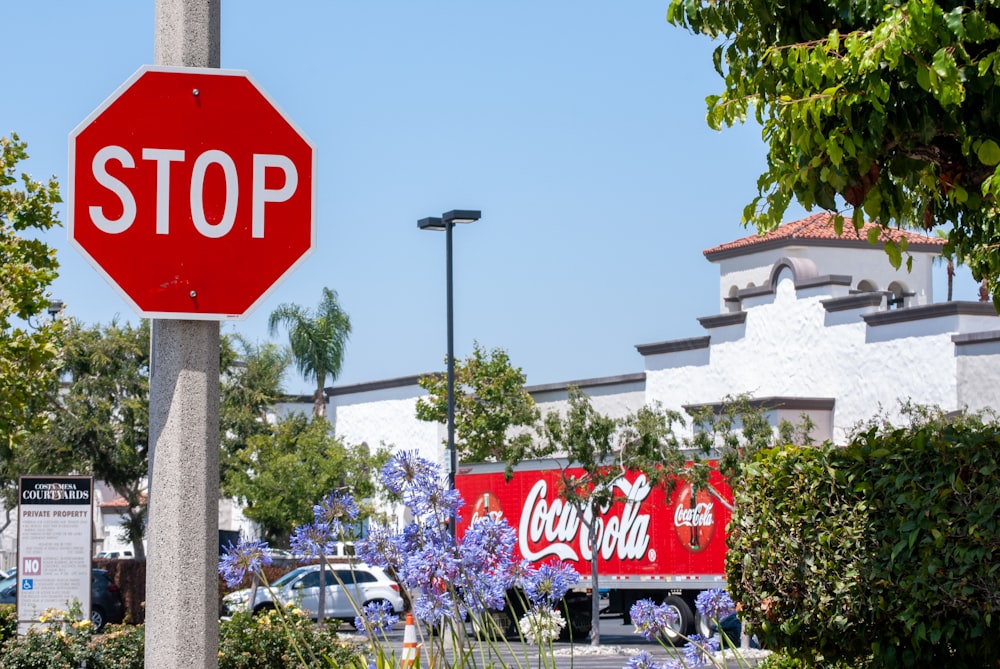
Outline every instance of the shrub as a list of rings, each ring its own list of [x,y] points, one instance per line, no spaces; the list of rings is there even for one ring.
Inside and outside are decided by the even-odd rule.
[[[17,634],[17,620],[16,605],[4,604],[0,606],[0,645]]]
[[[90,620],[76,620],[72,622],[59,623],[57,619],[52,625],[39,629],[34,629],[22,636],[14,636],[6,640],[0,650],[0,669],[77,669],[87,663],[91,656],[90,641]],[[65,614],[60,613],[59,618],[65,618]]]
[[[765,647],[784,649],[808,662],[816,662],[825,656],[854,658],[868,655],[867,641],[873,632],[866,610],[866,569],[860,568],[876,549],[876,537],[869,524],[866,501],[853,494],[852,473],[847,463],[838,459],[842,452],[830,446],[814,447],[790,447],[765,451],[745,467],[743,485],[734,491],[735,512],[730,526],[727,579],[732,596],[744,607],[742,617],[752,625]]]
[[[819,665],[805,660],[797,659],[779,652],[780,653],[773,653],[765,658],[755,665],[756,669],[816,669]],[[841,662],[835,662],[821,665],[827,669],[860,669],[866,665],[858,664],[849,664]]]
[[[319,628],[301,611],[289,608],[283,612],[273,611],[252,617],[243,611],[230,620],[220,622],[219,669],[283,669],[290,666],[303,667],[331,667],[363,666],[356,646],[339,640],[334,626]],[[77,669],[82,666],[94,669],[144,669],[144,625],[109,625],[105,634],[92,636],[89,630],[89,620],[35,630],[18,637],[15,627],[0,649],[0,669]]]
[[[112,579],[119,588],[125,607],[125,621],[136,624],[142,624],[145,619],[145,591],[147,562],[143,559],[117,559],[95,558],[93,562],[94,567],[106,569]]]
[[[220,621],[219,669],[283,669],[289,666],[364,666],[354,647],[339,640],[333,627],[319,627],[300,610],[289,607],[282,611],[272,610],[253,616],[245,612],[237,612],[231,619]],[[320,662],[325,655],[332,663],[327,665]]]
[[[96,669],[144,669],[144,638],[145,630],[144,625],[108,625],[104,634],[95,638],[92,644],[94,662],[87,665]]]
[[[881,419],[863,427],[847,448],[784,448],[761,453],[747,468],[743,488],[737,491],[727,565],[730,589],[765,645],[786,649],[797,658],[865,662],[870,655],[874,667],[937,667],[978,669],[996,665],[1000,655],[1000,428],[977,415],[948,419],[938,412],[910,408],[912,424],[894,428]]]

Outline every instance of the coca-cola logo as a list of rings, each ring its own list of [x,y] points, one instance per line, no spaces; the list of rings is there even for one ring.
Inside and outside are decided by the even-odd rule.
[[[503,516],[503,511],[498,497],[494,494],[489,492],[479,494],[473,503],[470,521],[470,525],[475,523],[481,519],[491,517],[495,520],[500,520]]]
[[[584,509],[582,517],[578,508],[557,497],[549,500],[549,485],[543,478],[533,485],[526,498],[519,524],[519,545],[522,557],[533,562],[552,556],[566,561],[590,561],[592,557],[587,530],[594,512],[590,508]],[[650,495],[651,487],[645,475],[640,475],[632,483],[623,477],[614,482],[615,496],[626,501],[614,504],[610,509],[601,509],[597,517],[598,551],[600,557],[606,560],[616,557],[621,560],[639,560],[646,557],[650,541],[650,514],[640,512],[641,503]]]
[[[695,497],[691,484],[687,484],[678,491],[674,508],[674,521],[675,531],[681,546],[689,552],[696,553],[703,551],[710,543],[715,530],[715,503],[707,490],[700,490]]]

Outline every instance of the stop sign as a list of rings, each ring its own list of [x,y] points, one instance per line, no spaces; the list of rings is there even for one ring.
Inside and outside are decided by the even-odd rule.
[[[316,149],[245,71],[147,66],[140,69],[69,135],[68,235],[71,242],[143,317],[214,320],[243,318],[311,252],[315,243]]]

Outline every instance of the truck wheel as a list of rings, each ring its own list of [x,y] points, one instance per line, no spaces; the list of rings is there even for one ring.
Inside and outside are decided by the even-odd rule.
[[[590,612],[570,610],[569,617],[566,627],[560,630],[559,641],[569,641],[580,642],[586,639],[590,633],[592,628],[591,617]]]
[[[687,636],[694,622],[694,615],[689,605],[681,597],[674,595],[664,598],[664,604],[674,611],[678,620],[677,624],[666,629],[665,633],[666,639],[672,644],[687,643],[682,637]]]
[[[518,621],[509,607],[505,607],[502,611],[491,611],[487,614],[492,617],[494,626],[491,632],[498,633],[501,637],[512,638],[517,637],[519,633]]]
[[[699,613],[696,613],[696,625],[695,627],[696,633],[705,638],[711,638],[715,633],[717,628],[712,619]]]

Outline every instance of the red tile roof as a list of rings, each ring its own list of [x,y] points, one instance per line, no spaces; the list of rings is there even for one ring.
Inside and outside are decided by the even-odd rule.
[[[118,497],[116,498],[98,505],[103,509],[113,509],[118,508],[125,509],[129,507],[128,502],[122,497]],[[141,506],[145,506],[148,501],[148,497],[146,493],[140,493],[140,498],[139,502]]]
[[[855,231],[849,218],[845,218],[842,237],[836,234],[833,223],[834,215],[827,212],[821,212],[799,220],[783,224],[777,228],[763,235],[754,234],[705,250],[704,255],[710,260],[721,254],[727,256],[743,254],[739,250],[756,251],[761,245],[774,246],[781,246],[812,241],[823,241],[849,245],[868,245],[867,230],[878,226],[867,222],[860,231]],[[882,230],[879,239],[883,241],[906,238],[909,246],[943,247],[945,240],[937,237],[931,237],[907,230],[896,229]]]

